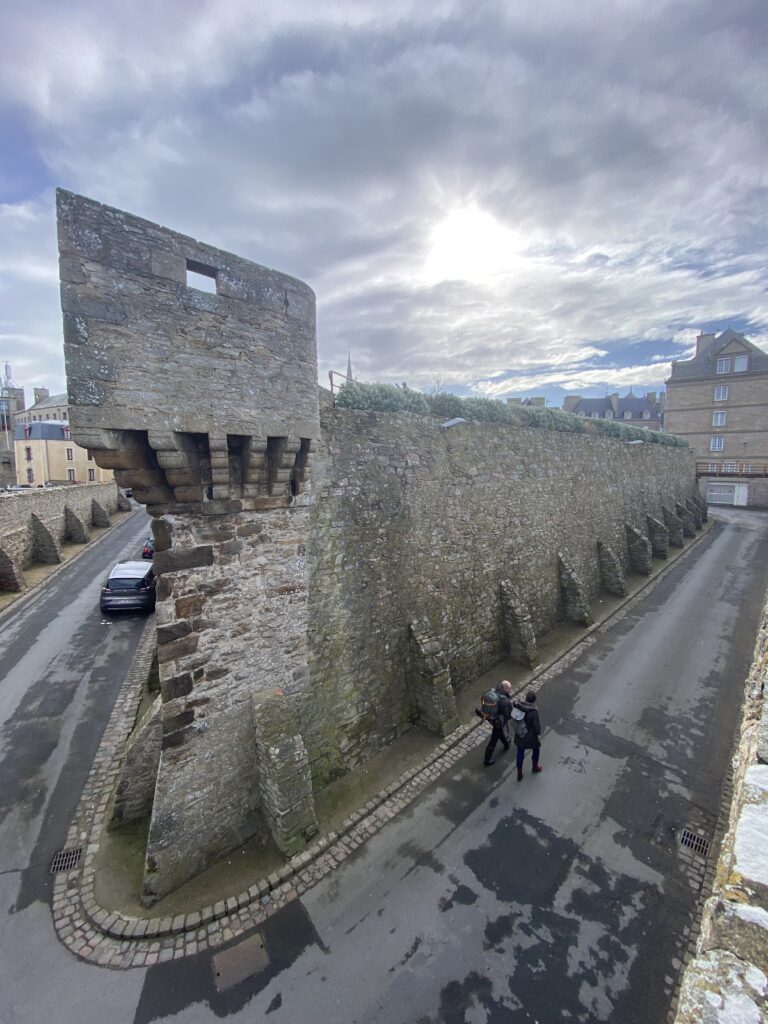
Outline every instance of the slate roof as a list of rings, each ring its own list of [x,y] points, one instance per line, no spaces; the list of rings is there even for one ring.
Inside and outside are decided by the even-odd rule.
[[[708,346],[691,359],[676,362],[672,367],[668,383],[680,380],[704,377],[713,377],[724,378],[731,375],[716,374],[716,367],[717,359],[722,351],[734,340],[742,344],[751,354],[749,372],[768,371],[768,354],[745,338],[742,334],[729,328],[721,334]]]
[[[614,413],[614,407],[610,397],[596,398],[582,398],[571,412],[591,418],[593,412],[599,413],[599,418],[604,419],[607,411],[613,412],[613,418],[617,420],[624,420],[624,412],[630,412],[630,418],[634,420],[641,420],[645,411],[650,412],[650,420],[657,421],[661,418],[658,409],[648,398],[635,395],[630,391],[626,396],[618,398],[618,411]]]
[[[64,434],[68,428],[68,424],[55,421],[38,421],[27,424],[15,424],[15,440],[21,441],[28,440],[54,440],[59,441],[72,439]],[[29,434],[25,433],[25,427],[29,429]]]
[[[52,395],[42,399],[24,411],[25,412],[44,410],[47,408],[64,406],[68,406],[68,396],[66,392],[61,394]]]

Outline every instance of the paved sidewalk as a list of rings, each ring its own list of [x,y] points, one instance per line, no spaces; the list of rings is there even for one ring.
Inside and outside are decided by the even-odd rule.
[[[429,751],[420,764],[404,772],[343,819],[338,829],[325,833],[305,851],[265,876],[254,880],[236,896],[210,892],[206,904],[189,912],[166,916],[133,916],[100,906],[95,895],[96,866],[108,819],[108,805],[122,765],[124,745],[134,725],[154,650],[154,622],[149,620],[139,643],[133,664],[109,721],[67,837],[65,852],[71,852],[74,863],[71,870],[59,872],[54,883],[53,916],[58,937],[73,953],[87,961],[116,968],[150,965],[216,948],[262,924],[270,915],[308,890],[411,803],[432,783],[471,751],[488,743],[487,727],[474,718]],[[631,610],[667,573],[708,535],[711,523],[647,580],[641,578],[632,594],[620,602],[604,602],[610,608],[601,621],[579,633],[579,639],[566,645],[545,665],[520,677],[519,666],[516,673],[521,689],[538,689],[575,659],[597,639],[597,635]],[[484,680],[503,678],[504,663],[479,680],[473,690],[481,691]]]

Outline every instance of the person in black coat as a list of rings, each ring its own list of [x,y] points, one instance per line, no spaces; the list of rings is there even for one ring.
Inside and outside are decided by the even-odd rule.
[[[539,773],[542,769],[539,763],[541,726],[538,711],[535,706],[536,698],[535,692],[529,691],[526,695],[525,701],[514,701],[514,708],[524,713],[526,732],[522,738],[515,732],[517,775],[518,782],[523,779],[523,766],[526,750],[532,749],[533,774]]]
[[[510,681],[504,680],[496,688],[499,695],[496,718],[492,721],[492,733],[484,754],[484,766],[489,766],[494,763],[493,754],[498,742],[502,743],[505,751],[509,750],[511,745],[508,735],[508,724],[512,710],[512,702],[510,698],[512,687]]]

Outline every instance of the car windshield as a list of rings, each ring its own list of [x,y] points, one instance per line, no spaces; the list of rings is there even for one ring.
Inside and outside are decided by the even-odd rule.
[[[137,590],[141,588],[143,581],[142,579],[132,578],[112,578],[107,581],[107,587],[111,590]]]

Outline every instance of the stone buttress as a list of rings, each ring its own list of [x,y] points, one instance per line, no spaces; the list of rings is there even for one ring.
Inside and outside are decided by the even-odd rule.
[[[58,208],[61,290],[72,435],[153,515],[157,577],[157,628],[162,734],[145,863],[144,901],[150,903],[253,834],[289,853],[295,853],[317,829],[307,757],[294,710],[307,691],[306,543],[310,502],[309,467],[311,449],[318,436],[314,294],[304,283],[93,201],[60,190]]]

